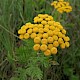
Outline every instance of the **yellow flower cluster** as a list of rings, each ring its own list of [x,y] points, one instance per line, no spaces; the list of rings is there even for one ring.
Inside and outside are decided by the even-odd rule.
[[[70,40],[71,39],[67,36],[66,35],[66,31],[63,27],[59,22],[55,22],[53,19],[53,17],[47,14],[37,14],[39,15],[34,18],[34,23],[36,24],[27,23],[21,27],[22,28],[18,30],[18,34],[20,34],[19,37],[21,39],[26,39],[30,38],[33,39],[35,44],[34,43],[33,49],[37,51],[41,50],[42,51],[44,52],[44,55],[48,56],[52,54],[57,54],[58,50],[57,50],[59,46],[63,49],[70,46],[69,42]]]
[[[60,0],[56,1],[53,1],[51,4],[51,6],[54,6],[57,10],[58,11],[61,13],[65,12],[68,13],[72,11],[72,7],[70,6],[69,2],[65,2],[64,0]]]

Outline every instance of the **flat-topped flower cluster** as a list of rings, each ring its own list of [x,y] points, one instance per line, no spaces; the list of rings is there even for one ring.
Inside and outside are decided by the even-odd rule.
[[[70,40],[71,39],[67,36],[66,35],[66,31],[63,27],[59,22],[55,22],[52,16],[51,16],[47,14],[38,14],[38,16],[34,17],[34,24],[30,23],[31,22],[27,23],[21,27],[22,28],[18,30],[19,38],[22,39],[29,39],[29,38],[33,39],[35,44],[34,43],[33,49],[37,51],[43,51],[44,53],[44,55],[48,56],[53,54],[57,54],[58,50],[58,47],[61,47],[63,49],[70,46],[69,42]]]
[[[72,11],[72,7],[70,6],[69,2],[65,2],[64,0],[59,0],[57,1],[53,1],[51,4],[52,7],[53,5],[56,10],[57,8],[57,11],[61,13],[65,12],[68,13]]]

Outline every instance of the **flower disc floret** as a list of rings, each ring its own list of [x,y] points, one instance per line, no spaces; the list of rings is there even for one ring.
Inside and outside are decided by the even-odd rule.
[[[37,51],[40,49],[40,44],[35,44],[33,47],[34,50]]]
[[[35,37],[34,39],[34,43],[38,44],[38,43],[42,42],[41,41],[40,37]]]
[[[40,47],[41,52],[42,51],[46,51],[47,49],[47,45],[46,44],[42,44]]]
[[[52,48],[51,49],[51,53],[53,54],[57,54],[57,49],[58,48],[54,47]]]
[[[51,54],[51,52],[48,48],[44,53],[45,56],[50,56]]]

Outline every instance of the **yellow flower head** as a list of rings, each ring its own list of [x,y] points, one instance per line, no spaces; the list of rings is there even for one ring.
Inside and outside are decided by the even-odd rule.
[[[70,46],[69,42],[65,42],[65,46],[68,47]]]
[[[52,21],[48,21],[48,25],[53,25],[55,23]]]
[[[39,18],[37,22],[42,22],[44,20],[41,18]]]
[[[46,33],[44,33],[43,36],[43,38],[48,38],[48,34]]]
[[[47,23],[44,19],[41,23],[42,25],[46,25]]]
[[[46,21],[50,21],[50,18],[45,18]]]
[[[63,37],[63,34],[60,32],[58,32],[58,37],[61,38]]]
[[[36,27],[34,27],[33,30],[34,33],[38,32],[39,29]]]
[[[45,56],[50,56],[51,54],[51,52],[48,48],[44,53]]]
[[[48,44],[48,49],[51,49],[53,46],[53,44]]]
[[[65,47],[65,43],[61,43],[63,44],[60,44],[60,46],[63,50]]]
[[[46,51],[47,49],[47,45],[46,44],[42,44],[40,47],[41,52],[42,51]]]
[[[48,43],[53,43],[53,37],[48,37]]]
[[[28,39],[29,38],[29,34],[27,33],[24,34],[24,39]]]
[[[42,38],[43,36],[43,34],[39,33],[38,32],[37,37]]]
[[[41,42],[43,44],[47,44],[47,39],[42,39]]]
[[[44,19],[49,16],[46,14],[38,14],[38,18],[39,17],[43,19]]]
[[[53,37],[53,40],[58,40],[58,36],[56,35],[51,36]]]
[[[52,21],[53,21],[53,17],[52,16],[48,16],[48,18]]]
[[[32,40],[33,39],[36,37],[36,33],[32,33],[31,36]]]
[[[32,32],[32,29],[28,29],[27,32],[29,34],[33,33]]]
[[[66,34],[66,30],[64,29],[62,29],[62,33],[65,34]]]
[[[25,34],[26,32],[26,30],[24,29],[19,29],[18,32],[18,34]]]
[[[37,51],[40,49],[40,45],[39,44],[35,44],[33,47],[34,50]]]
[[[49,36],[53,36],[53,32],[54,31],[50,30],[47,32]]]
[[[67,35],[67,38],[66,35],[63,39],[65,40],[63,41],[70,41],[70,39]]]
[[[40,34],[44,33],[44,29],[43,28],[39,28],[39,33],[42,33]]]
[[[43,27],[48,28],[49,28],[49,25],[47,24]]]
[[[64,42],[62,38],[59,38],[58,41],[59,44],[62,44]]]
[[[57,54],[57,49],[58,48],[54,47],[52,48],[51,49],[51,53],[53,54]]]
[[[34,39],[34,43],[38,44],[38,43],[42,42],[41,41],[40,37],[35,37]]]
[[[53,44],[54,47],[58,47],[59,45],[58,41],[54,41]]]
[[[57,0],[60,1],[65,1],[63,0]]]
[[[44,30],[44,32],[48,32],[49,30],[49,29],[45,27]]]
[[[40,24],[39,23],[38,28],[43,28],[43,26],[44,25]]]
[[[49,29],[53,31],[54,29],[55,31],[55,27],[53,26],[49,26]]]
[[[23,30],[24,28],[24,30],[28,29],[28,26],[24,25],[20,28]]]
[[[19,35],[19,39],[23,39],[24,37],[24,35]]]

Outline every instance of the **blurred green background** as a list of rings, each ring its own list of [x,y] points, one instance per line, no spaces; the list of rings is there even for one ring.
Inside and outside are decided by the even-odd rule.
[[[0,80],[80,80],[80,1],[78,0],[66,0],[64,1],[69,1],[73,9],[72,12],[68,13],[65,13],[61,15],[61,19],[57,19],[58,15],[56,11],[54,12],[53,13],[54,8],[49,4],[54,0],[0,0]],[[34,70],[33,72],[38,72],[42,75],[38,75],[34,73],[29,75],[32,75],[32,76],[26,76],[25,70],[25,66],[26,67],[24,62],[20,63],[20,61],[17,61],[12,58],[16,56],[15,53],[21,53],[27,53],[25,48],[21,48],[24,46],[22,46],[18,51],[15,49],[21,45],[21,41],[19,40],[17,36],[18,36],[17,32],[20,27],[27,22],[32,22],[33,24],[33,18],[40,13],[46,13],[52,15],[55,21],[60,21],[61,23],[67,31],[67,35],[71,38],[70,43],[71,44],[69,48],[64,50],[60,50],[58,55],[54,56],[56,57],[56,61],[61,65],[56,66],[52,65],[50,69],[42,68],[46,76],[42,77],[43,74],[42,74],[38,68],[37,71]],[[35,77],[37,78],[33,78],[31,77],[35,75],[32,74],[34,74],[38,76]],[[26,63],[26,61],[25,58],[21,60],[23,61],[24,59]],[[20,56],[19,54],[17,56],[17,57]],[[33,68],[32,70],[35,69],[37,68]],[[48,73],[46,71],[47,69]],[[19,71],[18,72],[18,73],[15,72]],[[43,56],[42,58],[44,59]],[[45,60],[44,62],[46,63]],[[28,64],[27,62],[26,64]],[[43,60],[42,61],[43,63]],[[30,69],[31,71],[31,68]]]

